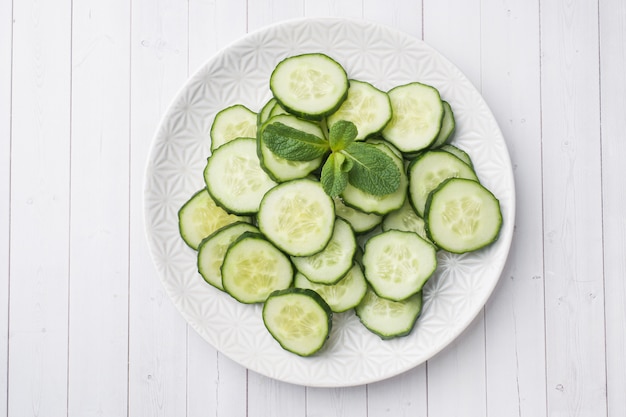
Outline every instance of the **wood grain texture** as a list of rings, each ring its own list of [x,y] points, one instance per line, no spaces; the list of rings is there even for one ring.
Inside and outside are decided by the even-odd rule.
[[[424,364],[395,377],[374,383],[369,384],[367,388],[367,413],[368,417],[428,417],[427,375],[427,366]]]
[[[367,397],[366,386],[354,386],[356,387],[332,388],[311,388],[307,389],[306,407],[306,417],[355,417],[367,415]]]
[[[542,135],[544,220],[547,388],[548,414],[556,416],[606,416],[606,379],[604,329],[604,286],[602,257],[602,226],[599,91],[598,11],[596,2],[546,2],[541,2]]]
[[[467,417],[478,417],[486,415],[486,402],[487,394],[485,378],[485,355],[484,320],[480,318],[473,321],[461,335],[445,349],[427,363],[428,387],[428,417],[462,416]]]
[[[129,329],[129,416],[185,416],[187,407],[187,325],[165,293],[154,268],[146,243],[143,219],[143,190],[145,163],[155,130],[168,105],[187,77],[188,19],[187,2],[171,0],[136,0],[132,2],[131,21],[131,45],[130,156],[130,237],[129,254],[130,258]]]
[[[480,63],[481,52],[480,48],[481,42],[481,2],[477,0],[464,1],[460,0],[423,0],[423,39],[456,65],[480,91],[481,70]]]
[[[626,280],[626,222],[624,215],[626,207],[623,179],[625,174],[626,146],[623,137],[626,126],[626,99],[623,93],[626,89],[626,6],[624,2],[602,0],[600,4],[600,46],[602,166],[603,238],[605,282],[606,338],[607,400],[608,416],[613,417],[626,415],[626,401],[623,394],[626,390]]]
[[[243,0],[219,0],[215,1],[197,0],[189,0],[189,26],[188,30],[189,38],[189,75],[193,74],[207,59],[245,34],[247,30],[247,2]]]
[[[287,20],[301,18],[304,16],[304,1],[282,0],[254,0],[248,2],[248,13],[247,17],[248,25],[248,31],[250,32],[258,30],[266,26]]]
[[[248,371],[248,400],[247,417],[254,417],[272,416],[281,417],[301,417],[312,415],[307,413],[306,408],[309,391],[302,386],[290,384],[274,380],[259,374],[252,371]],[[323,415],[332,415],[333,410],[333,406],[323,405]]]
[[[129,175],[130,9],[126,1],[89,4],[85,2],[73,2],[72,63],[72,107],[71,188],[70,251],[69,390],[68,413],[75,416],[123,415],[127,412],[128,372],[128,273]]]
[[[508,261],[498,285],[485,309],[487,385],[487,410],[489,415],[538,417],[546,414],[545,359],[545,327],[543,287],[542,200],[540,191],[542,187],[541,154],[540,57],[538,2],[487,1],[481,3],[481,82],[483,95],[497,119],[508,146],[514,169],[517,203],[514,235]]]
[[[626,415],[626,233],[624,179],[626,112],[626,4],[621,0],[574,1],[452,0],[142,0],[82,1],[0,0],[0,416],[55,416],[380,417],[518,416],[527,417],[621,417]],[[162,288],[146,244],[143,214],[144,169],[154,132],[175,93],[206,59],[246,33],[280,21],[305,16],[347,17],[383,23],[426,41],[457,65],[482,93],[500,125],[513,161],[517,195],[517,220],[510,256],[497,288],[481,314],[459,338],[430,361],[399,376],[365,386],[335,389],[307,388],[275,381],[247,370],[215,350],[187,325]]]
[[[306,17],[325,17],[329,16],[336,17],[351,18],[358,19],[363,17],[363,0],[304,0],[304,9]]]
[[[394,1],[394,7],[390,7],[389,1],[379,0],[363,0],[363,19],[370,21],[380,23],[404,32],[419,39],[422,39],[422,1],[408,0]]]
[[[69,221],[70,181],[69,177],[71,50],[71,1],[60,1],[55,4],[33,1],[14,2],[13,41],[22,46],[13,53],[11,179],[11,190],[10,291],[8,415],[41,416],[66,415],[67,410],[68,298]]]
[[[12,2],[8,1],[0,1],[0,91],[6,92],[0,95],[0,415],[7,416],[8,362],[8,338],[9,316],[10,231],[11,177],[10,173],[11,167],[11,146],[12,70],[12,33],[13,29]]]

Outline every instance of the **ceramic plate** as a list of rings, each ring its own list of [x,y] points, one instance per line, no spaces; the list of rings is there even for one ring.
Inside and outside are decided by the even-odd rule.
[[[148,241],[156,268],[166,292],[191,327],[220,352],[249,369],[275,379],[301,385],[333,387],[356,385],[382,380],[416,367],[444,348],[464,330],[481,310],[497,283],[507,258],[514,226],[514,183],[509,155],[498,125],[481,95],[455,66],[422,41],[387,27],[366,22],[332,18],[289,21],[249,34],[217,54],[186,82],[163,118],[155,136],[148,161],[145,184],[145,218]],[[196,253],[185,245],[178,233],[177,211],[192,194],[204,186],[202,174],[210,148],[209,130],[215,113],[228,106],[240,103],[257,112],[270,97],[269,77],[276,64],[285,57],[306,52],[322,52],[330,55],[343,65],[351,78],[365,80],[384,90],[413,81],[430,84],[439,89],[443,99],[451,103],[457,122],[454,144],[466,150],[473,160],[479,179],[500,199],[504,222],[499,240],[488,248],[475,253],[460,255],[440,253],[438,270],[425,287],[423,312],[410,336],[384,341],[365,329],[353,312],[335,314],[332,332],[325,348],[314,357],[302,358],[283,350],[263,327],[260,305],[244,305],[205,283],[196,270]]]

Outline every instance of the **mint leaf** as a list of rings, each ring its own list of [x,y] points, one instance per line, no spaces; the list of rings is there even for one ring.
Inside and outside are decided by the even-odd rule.
[[[346,159],[344,154],[333,152],[328,157],[321,171],[320,181],[325,191],[329,196],[334,197],[338,196],[345,188],[348,182],[348,173],[353,165],[351,160]]]
[[[396,191],[400,184],[400,171],[392,158],[374,145],[361,142],[353,142],[342,152],[353,164],[349,173],[348,180],[350,184],[359,189],[373,195],[383,195],[390,194]]]
[[[333,151],[339,151],[344,149],[348,146],[354,141],[358,134],[357,127],[351,122],[342,120],[337,122],[332,125],[329,131],[329,140],[330,146]]]
[[[312,134],[304,132],[279,122],[273,122],[264,127],[262,134],[262,141],[274,154],[285,159],[293,161],[310,161],[323,156],[329,149],[329,145],[327,141]]]

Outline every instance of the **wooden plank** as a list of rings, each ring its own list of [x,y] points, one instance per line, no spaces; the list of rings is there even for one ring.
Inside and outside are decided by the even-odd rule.
[[[248,29],[250,32],[255,31],[264,27],[281,21],[304,17],[304,2],[298,2],[290,0],[266,0],[250,2],[248,6]]]
[[[245,34],[249,23],[246,21],[247,5],[246,0],[219,0],[210,2],[199,0],[189,0],[189,75],[193,74],[205,61],[219,51]]]
[[[212,415],[221,416],[245,416],[247,407],[247,374],[246,369],[232,361],[217,351],[188,326],[187,377],[187,417]],[[211,2],[192,0],[189,4],[189,34],[188,61],[189,75],[199,69],[203,63],[221,49],[246,33],[246,1],[234,1],[226,0]]]
[[[486,415],[486,404],[484,319],[480,318],[473,322],[454,342],[427,363],[428,405],[428,417],[461,415],[465,417],[478,417]]]
[[[188,356],[187,417],[216,416],[230,416],[235,417],[246,416],[249,401],[247,397],[247,370],[213,349],[191,329],[189,329]]]
[[[601,170],[599,95],[598,2],[547,2],[541,2],[542,136],[544,218],[547,390],[547,415],[606,416],[606,385],[604,327],[604,293],[602,239]]]
[[[380,417],[385,416],[404,417],[426,417],[428,414],[428,408],[426,363],[391,379],[369,384],[367,388],[367,413],[368,417]]]
[[[130,9],[126,1],[111,1],[104,3],[73,2],[72,82],[71,215],[70,223],[69,378],[68,414],[81,416],[122,415],[127,412],[128,350],[128,273],[129,171]]]
[[[363,2],[360,0],[304,0],[304,12],[307,17],[337,17],[359,19],[363,18]]]
[[[0,90],[7,93],[0,95],[0,284],[0,399],[0,415],[7,416],[7,396],[8,382],[7,378],[8,366],[9,287],[10,230],[11,178],[11,112],[12,96],[11,92],[12,86],[12,57],[13,7],[11,1],[1,1],[0,6]]]
[[[353,386],[355,387],[333,388],[308,388],[307,393],[306,402],[307,416],[344,417],[358,417],[367,415],[367,386]]]
[[[306,391],[302,386],[285,383],[263,376],[255,372],[248,371],[248,402],[247,417],[262,417],[266,416],[281,417],[295,417],[313,415],[333,416],[332,411],[329,411],[328,406],[322,406],[323,412],[316,414],[306,409],[307,403]]]
[[[68,281],[69,212],[70,184],[69,169],[70,139],[71,27],[71,1],[49,2],[23,1],[13,3],[13,46],[13,59],[11,181],[17,186],[11,187],[10,291],[8,415],[67,415]]]
[[[626,291],[626,256],[626,220],[623,215],[626,210],[626,197],[624,193],[623,177],[626,172],[623,165],[626,158],[626,145],[623,140],[623,133],[626,129],[626,99],[623,93],[626,89],[626,49],[626,3],[618,0],[600,0],[600,46],[602,173],[602,183],[605,289],[607,396],[608,417],[626,415],[626,402],[623,395],[626,390]]]
[[[187,77],[188,19],[187,3],[173,0],[137,0],[132,2],[131,19],[131,89],[130,124],[130,222],[129,269],[130,273],[129,316],[129,415],[172,416],[182,416],[186,415],[187,375],[187,325],[165,293],[157,275],[149,253],[145,238],[143,208],[143,190],[145,163],[156,128],[167,107]]]
[[[480,29],[481,25],[480,14],[481,6],[478,0],[465,1],[459,0],[423,0],[423,39],[455,64],[480,91],[481,84],[480,47],[481,38]]]
[[[380,23],[404,32],[419,39],[422,39],[422,1],[407,0],[395,1],[391,8],[389,1],[381,0],[363,0],[363,18],[369,21]]]
[[[396,377],[368,385],[367,390],[367,412],[369,417],[384,416],[426,416],[428,411],[427,404],[427,388],[426,365],[424,364]],[[422,1],[402,1],[394,2],[394,7],[389,7],[389,2],[382,0],[365,0],[363,4],[363,19],[385,25],[404,32],[418,39],[422,39]]]
[[[498,121],[508,146],[514,170],[517,202],[516,227],[508,261],[499,283],[485,310],[486,320],[487,411],[489,415],[543,416],[546,412],[544,313],[542,245],[529,243],[542,240],[542,189],[541,165],[537,163],[541,158],[540,65],[538,4],[534,2],[511,2],[487,1],[482,3],[481,55],[482,93]]]
[[[432,417],[456,415],[475,416],[484,416],[486,412],[485,335],[484,309],[466,330],[449,346],[427,363],[428,387],[428,416]],[[461,70],[477,88],[480,88],[481,71],[480,36],[480,1],[446,0],[442,1],[424,0],[423,25],[424,40],[439,51]]]

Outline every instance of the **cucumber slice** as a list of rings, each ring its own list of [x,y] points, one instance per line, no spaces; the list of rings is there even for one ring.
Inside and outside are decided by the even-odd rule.
[[[346,73],[342,66],[330,57],[320,53],[312,53],[288,57],[279,63],[271,74],[270,81],[270,88],[274,96],[283,108],[297,116],[309,119],[318,120],[336,111],[345,99],[348,92],[348,81]]]
[[[420,291],[426,282],[434,272],[437,266],[437,260],[435,247],[414,233],[395,230],[389,230],[370,238],[366,243],[362,260],[366,279],[378,296],[395,301],[400,301],[406,299]]]
[[[355,140],[362,140],[381,131],[388,123],[391,119],[392,115],[391,103],[387,94],[366,82],[355,80],[350,80],[347,98],[342,104],[336,112],[328,116],[327,121],[329,128],[335,123],[342,120],[350,121],[356,126],[358,134]]]
[[[307,277],[310,281],[321,284],[333,284],[339,281],[351,268],[357,245],[353,230],[347,222],[337,217],[335,221],[333,234],[329,242],[322,251],[313,255],[304,257],[298,257],[292,256],[291,258],[298,271]]]
[[[403,153],[412,153],[428,148],[434,141],[439,133],[444,112],[442,102],[438,90],[431,86],[415,82],[396,87],[388,92],[391,102],[393,115],[391,120],[384,129],[382,133],[384,138],[393,144]]]
[[[498,199],[490,191],[476,181],[456,178],[447,180],[431,193],[426,204],[426,230],[431,240],[438,246],[447,251],[455,253],[463,253],[480,249],[496,241],[502,225],[502,216]]]
[[[401,207],[406,199],[406,193],[409,182],[405,170],[403,160],[396,155],[391,148],[381,142],[371,144],[382,150],[394,160],[400,172],[400,184],[397,190],[393,193],[385,195],[373,195],[355,187],[348,183],[341,196],[346,205],[367,213],[374,213],[379,215],[383,215]]]
[[[277,101],[272,108],[269,114],[270,118],[275,116],[282,115],[291,114],[286,110],[284,109]]]
[[[382,224],[382,231],[397,230],[417,233],[421,237],[430,242],[425,229],[425,220],[417,214],[407,199],[402,207],[399,209],[387,214],[384,218]]]
[[[367,138],[366,143],[375,144],[383,144],[389,148],[398,158],[404,158],[405,155],[401,152],[393,145],[391,143],[380,136],[374,136],[376,137]]]
[[[271,97],[266,103],[257,114],[257,131],[260,126],[266,121],[270,118],[270,114],[274,106],[277,102],[275,98]]]
[[[272,292],[290,287],[293,281],[294,272],[289,258],[267,240],[259,233],[246,232],[231,244],[226,252],[221,268],[222,282],[224,290],[240,302],[249,304],[264,302]]]
[[[479,181],[473,169],[455,156],[448,152],[436,150],[432,150],[424,153],[411,162],[408,169],[408,174],[410,183],[409,188],[409,196],[411,203],[418,214],[423,217],[426,201],[430,192],[436,188],[441,182],[448,178],[464,178]]]
[[[265,144],[263,140],[263,135],[267,126],[274,123],[280,123],[298,130],[314,135],[321,139],[325,140],[324,134],[318,123],[308,121],[300,119],[292,115],[283,114],[276,116],[270,118],[260,129],[257,142],[258,148],[258,154],[262,167],[274,181],[282,182],[305,177],[321,166],[323,159],[322,157],[309,161],[293,161],[282,158],[273,153]]]
[[[249,223],[243,222],[237,222],[221,228],[203,240],[198,248],[198,256],[197,263],[198,271],[207,283],[221,290],[224,290],[222,283],[221,267],[227,250],[230,244],[246,232],[258,232],[258,228]]]
[[[263,322],[274,339],[286,350],[301,356],[310,356],[321,350],[329,336],[332,325],[332,311],[326,302],[314,290],[297,288],[289,289],[275,292],[270,295],[263,306],[262,314]]]
[[[243,217],[230,214],[216,204],[209,194],[206,187],[193,195],[181,208],[178,213],[179,230],[182,238],[187,245],[196,251],[203,239],[222,227],[229,224],[240,221],[250,221],[249,217]]]
[[[302,273],[296,273],[294,281],[294,286],[298,288],[308,288],[313,290],[319,294],[327,303],[335,314],[346,311],[357,306],[365,295],[367,288],[367,283],[365,279],[360,264],[354,263],[350,270],[335,284],[326,285],[315,283],[309,280]]]
[[[469,155],[463,150],[453,145],[449,144],[445,144],[440,147],[437,149],[448,152],[452,154],[460,159],[469,166],[473,168],[473,163]]]
[[[322,251],[327,245],[333,234],[335,219],[334,205],[332,199],[325,193],[321,184],[317,181],[306,179],[299,179],[282,183],[266,193],[261,202],[257,218],[259,228],[263,234],[279,248],[289,255],[296,256],[308,256]]]
[[[234,139],[241,137],[256,137],[257,121],[257,114],[241,104],[238,104],[224,109],[217,113],[212,124],[210,132],[211,142],[211,150],[213,151],[224,144]]]
[[[456,125],[454,115],[451,107],[449,103],[445,101],[442,101],[444,112],[442,121],[440,129],[436,139],[431,146],[431,148],[437,148],[449,142],[455,130]]]
[[[419,316],[421,313],[423,304],[421,291],[402,301],[393,301],[379,297],[370,287],[359,305],[354,309],[361,322],[367,329],[384,339],[390,339],[405,336],[411,333]]]
[[[373,229],[381,223],[383,219],[381,215],[370,213],[366,213],[345,205],[341,198],[335,196],[334,200],[336,215],[345,220],[350,224],[354,231],[354,232],[358,234],[367,232]]]
[[[206,167],[204,171],[204,178],[209,192],[215,201],[229,212],[239,214],[253,214],[258,211],[261,200],[267,191],[277,185],[261,167],[257,153],[257,141],[253,138],[238,138],[221,146],[208,158]]]

